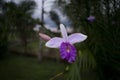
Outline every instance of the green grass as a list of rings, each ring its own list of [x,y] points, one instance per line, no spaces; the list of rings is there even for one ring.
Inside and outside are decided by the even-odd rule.
[[[43,60],[40,64],[37,59],[37,58],[28,57],[13,55],[11,56],[6,59],[0,61],[0,80],[48,80],[52,77],[61,72],[64,70],[64,64],[59,62],[56,62],[52,60]],[[64,80],[63,77],[59,77],[54,80]]]

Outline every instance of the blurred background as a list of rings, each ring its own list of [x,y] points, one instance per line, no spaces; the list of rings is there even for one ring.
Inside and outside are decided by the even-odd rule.
[[[57,74],[61,73],[65,68],[65,63],[60,59],[59,50],[57,49],[50,49],[45,46],[45,41],[39,37],[39,33],[44,33],[52,37],[61,36],[59,29],[59,25],[62,23],[66,26],[68,34],[80,32],[88,36],[87,40],[81,43],[75,45],[78,51],[79,60],[77,63],[78,75],[75,75],[74,70],[68,80],[116,80],[120,80],[120,23],[120,0],[63,0],[0,0],[0,80],[48,80]],[[65,75],[60,75],[53,80],[66,80]],[[76,78],[80,77],[80,79]]]

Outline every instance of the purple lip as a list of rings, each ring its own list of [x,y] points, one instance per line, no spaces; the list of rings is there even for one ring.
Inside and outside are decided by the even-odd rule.
[[[68,61],[70,63],[74,62],[76,58],[76,52],[77,52],[75,47],[69,43],[65,42],[63,42],[60,47],[60,54],[62,59]]]

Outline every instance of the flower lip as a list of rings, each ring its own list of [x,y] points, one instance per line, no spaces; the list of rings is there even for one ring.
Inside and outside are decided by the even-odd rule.
[[[76,53],[77,51],[75,47],[69,43],[67,42],[63,42],[60,47],[60,54],[62,59],[68,61],[70,63],[74,62],[76,58]]]

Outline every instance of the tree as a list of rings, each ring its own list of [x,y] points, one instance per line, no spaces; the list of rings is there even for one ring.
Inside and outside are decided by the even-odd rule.
[[[8,11],[6,10],[4,10],[4,8],[6,4],[4,1],[5,0],[1,0],[0,3],[1,4],[0,7],[0,58],[3,58],[4,54],[5,56],[8,50],[8,41],[9,33],[8,35],[9,29],[8,24],[8,20],[5,19],[6,15],[4,14]]]
[[[15,20],[15,25],[17,29],[18,35],[22,41],[23,45],[25,48],[25,54],[27,52],[27,48],[28,40],[31,36],[33,33],[33,28],[35,25],[35,23],[33,22],[35,22],[33,18],[32,19],[31,15],[33,12],[35,6],[35,2],[31,1],[24,1],[22,2],[18,5],[17,5],[16,9],[17,7],[16,12],[15,18],[14,22]]]
[[[27,1],[29,0],[25,1],[23,1],[19,4],[15,4],[14,2],[7,2],[9,3],[4,2],[4,4],[2,6],[2,13],[3,13],[1,17],[2,18],[1,20],[5,22],[2,22],[3,26],[2,27],[2,31],[5,27],[6,31],[3,33],[5,35],[6,33],[6,37],[7,39],[5,40],[9,41],[8,40],[9,35],[13,35],[13,34],[18,38],[20,39],[23,45],[24,48],[25,46],[25,52],[26,54],[27,50],[28,39],[32,36],[33,32],[33,28],[35,24],[35,20],[31,17],[31,15],[33,12],[35,6],[35,2],[31,0]]]

